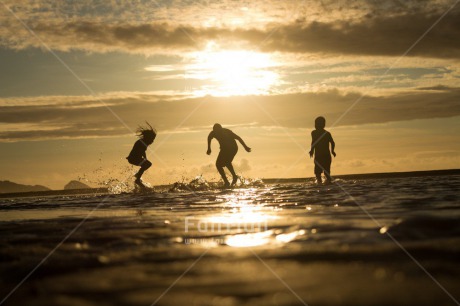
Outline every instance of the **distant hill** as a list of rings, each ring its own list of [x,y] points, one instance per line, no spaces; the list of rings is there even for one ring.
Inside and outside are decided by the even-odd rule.
[[[64,190],[84,189],[90,189],[91,187],[79,181],[73,180],[64,186]]]
[[[49,188],[44,186],[38,185],[27,185],[19,184],[9,181],[0,181],[0,193],[13,193],[28,192],[47,191],[52,190]]]

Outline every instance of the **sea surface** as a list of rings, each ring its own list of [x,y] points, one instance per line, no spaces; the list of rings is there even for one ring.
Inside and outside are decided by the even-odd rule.
[[[221,189],[201,179],[179,184],[168,190],[121,192],[114,194],[0,198],[0,305],[460,305],[460,175],[416,177],[373,179],[338,179],[330,185],[317,185],[310,179],[265,183],[259,180],[249,180],[234,189]]]

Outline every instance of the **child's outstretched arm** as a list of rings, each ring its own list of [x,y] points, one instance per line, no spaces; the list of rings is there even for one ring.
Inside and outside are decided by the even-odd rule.
[[[243,146],[247,152],[251,152],[251,148],[247,146],[241,137],[235,134],[235,136],[234,136],[236,140],[238,140]]]
[[[207,139],[207,155],[210,155],[211,153],[211,142],[214,137],[213,132],[210,132]]]
[[[314,154],[315,149],[314,148],[314,144],[315,140],[313,135],[313,131],[311,135],[312,137],[311,146],[311,150],[309,152],[310,158],[312,158]]]
[[[334,157],[336,157],[335,148],[335,143],[332,137],[332,135],[330,139],[331,147],[331,152]]]

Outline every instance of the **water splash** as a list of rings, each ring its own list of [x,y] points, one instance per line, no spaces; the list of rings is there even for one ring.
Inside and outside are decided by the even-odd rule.
[[[211,182],[213,181],[208,181],[201,175],[197,176],[189,182],[186,182],[184,177],[181,182],[175,182],[169,190],[169,192],[176,192],[199,191],[204,191],[215,190],[224,188],[224,184],[223,181]],[[261,179],[257,178],[253,179],[249,178],[245,178],[240,175],[238,182],[231,188],[239,188],[262,187],[265,185]]]
[[[103,188],[107,189],[108,193],[113,194],[129,193],[136,190],[136,186],[134,183],[133,175],[135,172],[133,166],[125,166],[121,167],[118,165],[110,165],[106,167],[99,166],[95,169],[89,173],[85,173],[77,178],[80,181]],[[150,184],[144,182],[144,185],[149,188],[151,188]]]
[[[103,186],[107,188],[109,193],[112,194],[116,194],[127,193],[132,192],[135,188],[133,183],[129,181],[122,181],[118,179],[112,179],[108,179],[108,180],[102,183],[105,185]]]
[[[262,179],[258,178],[250,179],[252,178],[246,178],[242,176],[238,176],[239,179],[236,185],[236,187],[247,187],[245,188],[252,187],[261,187],[265,186],[265,184]]]
[[[189,182],[185,182],[185,181],[184,177],[181,182],[175,182],[169,190],[169,192],[176,192],[197,191],[206,191],[216,189],[218,188],[218,183],[214,182],[209,182],[200,175],[196,177]]]

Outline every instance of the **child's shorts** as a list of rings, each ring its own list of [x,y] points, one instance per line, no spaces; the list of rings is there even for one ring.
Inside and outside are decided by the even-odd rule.
[[[149,168],[152,164],[151,162],[146,159],[140,158],[141,159],[127,158],[129,163],[136,166],[140,166],[142,168]]]
[[[327,158],[315,158],[315,166],[314,171],[316,175],[319,175],[324,172],[325,174],[329,175],[330,173],[331,162],[331,158],[330,156]]]

